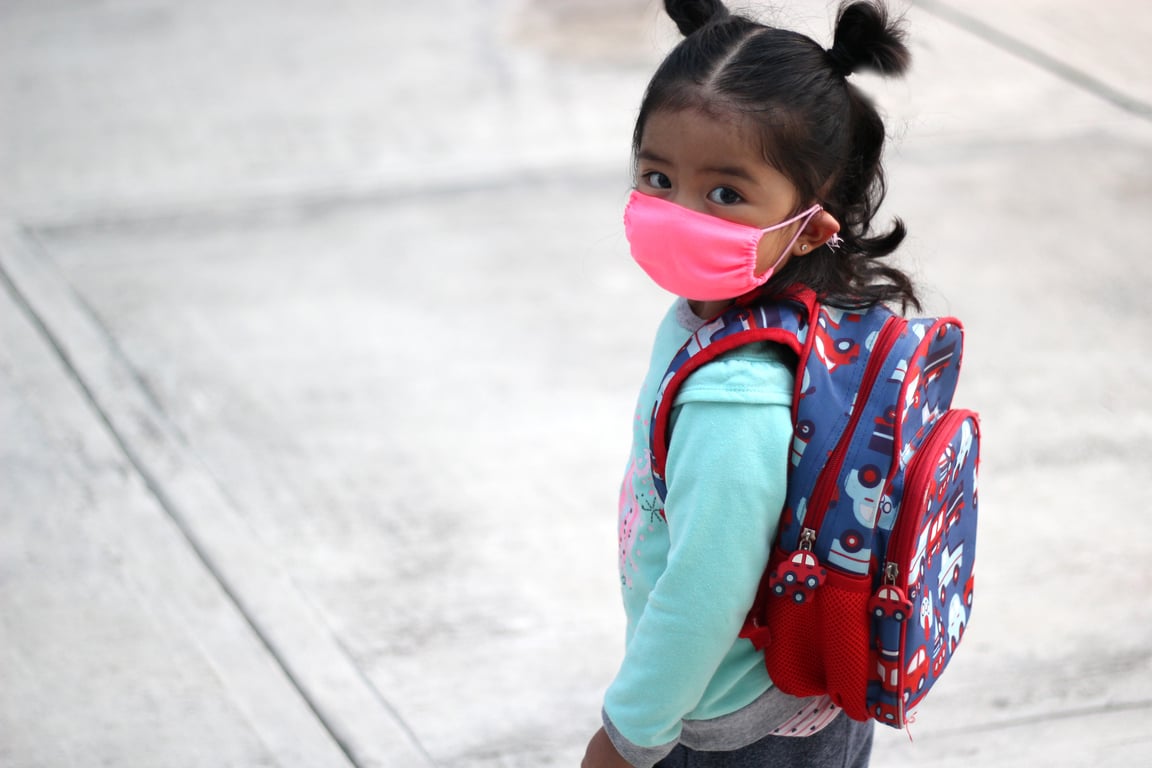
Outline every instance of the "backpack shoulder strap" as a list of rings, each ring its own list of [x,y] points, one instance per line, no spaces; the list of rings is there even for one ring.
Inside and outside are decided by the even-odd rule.
[[[744,345],[761,342],[774,342],[789,347],[801,360],[805,357],[809,341],[808,331],[813,313],[817,311],[816,295],[805,288],[760,303],[736,305],[703,326],[690,337],[673,358],[658,389],[651,420],[649,445],[654,486],[662,501],[667,491],[664,475],[670,438],[670,420],[676,394],[691,373],[722,355]]]

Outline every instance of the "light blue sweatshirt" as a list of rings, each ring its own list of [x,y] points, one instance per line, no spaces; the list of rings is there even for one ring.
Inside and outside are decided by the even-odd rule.
[[[625,658],[604,699],[604,723],[617,749],[635,765],[652,765],[681,741],[696,749],[732,749],[740,742],[769,733],[773,724],[762,718],[791,716],[802,701],[775,692],[765,669],[762,654],[738,636],[765,568],[785,497],[794,375],[775,345],[759,344],[737,349],[691,374],[675,399],[666,474],[666,511],[653,488],[648,448],[651,413],[657,389],[676,350],[703,324],[680,298],[658,328],[650,366],[637,403],[632,451],[621,492],[619,512],[619,568],[627,621]],[[725,735],[723,724],[740,719],[741,711],[763,710],[754,719],[763,733]]]

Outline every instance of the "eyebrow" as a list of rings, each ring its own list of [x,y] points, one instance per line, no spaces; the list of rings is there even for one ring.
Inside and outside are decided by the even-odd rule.
[[[757,181],[749,171],[740,166],[718,166],[714,167],[707,167],[703,169],[706,172],[721,175],[727,175],[753,183]]]
[[[670,164],[667,159],[649,150],[642,149],[637,152],[636,159],[665,164]]]

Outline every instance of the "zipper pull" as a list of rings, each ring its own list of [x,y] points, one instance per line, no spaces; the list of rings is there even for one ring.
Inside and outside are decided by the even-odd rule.
[[[903,590],[897,584],[899,573],[898,563],[887,561],[884,567],[881,585],[870,599],[868,609],[871,615],[878,619],[892,618],[899,624],[908,619],[911,615],[913,606]]]
[[[771,575],[769,583],[772,594],[778,597],[787,597],[797,604],[803,603],[813,596],[814,592],[825,580],[827,572],[820,564],[812,550],[816,537],[816,530],[803,528],[797,550],[790,555],[788,559],[780,563]]]

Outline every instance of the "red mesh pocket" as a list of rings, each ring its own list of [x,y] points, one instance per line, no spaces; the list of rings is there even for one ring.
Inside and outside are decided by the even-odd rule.
[[[867,605],[871,591],[870,580],[829,572],[826,582],[815,590],[811,598],[802,603],[770,596],[766,603],[765,619],[770,639],[764,651],[769,675],[780,690],[798,696],[809,696],[827,693],[852,719],[867,720],[866,694],[869,671],[869,625]]]

